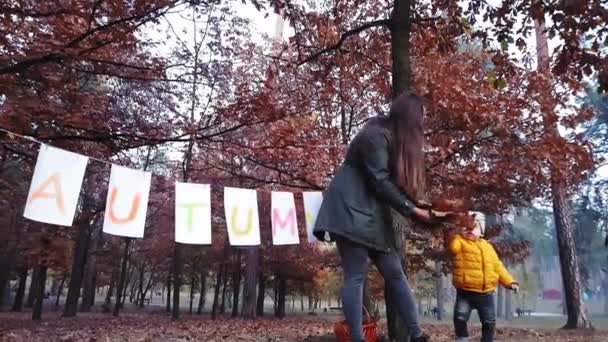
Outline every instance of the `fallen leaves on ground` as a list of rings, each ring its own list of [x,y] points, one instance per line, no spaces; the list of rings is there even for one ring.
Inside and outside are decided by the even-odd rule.
[[[140,341],[144,342],[161,341],[173,342],[192,341],[216,342],[221,341],[263,342],[282,341],[289,342],[301,341],[316,342],[326,342],[333,341],[333,321],[325,317],[303,316],[282,319],[260,318],[250,321],[241,319],[221,318],[213,321],[207,316],[192,316],[186,315],[179,320],[173,321],[167,316],[159,314],[127,314],[117,317],[96,313],[82,313],[76,318],[61,318],[56,314],[47,314],[44,321],[38,322],[31,321],[29,314],[0,313],[0,341],[15,342],[28,341],[60,341],[64,342],[81,341],[93,342],[118,341]],[[590,332],[510,328],[499,328],[497,332],[497,341],[540,341],[563,342],[567,341],[578,342],[608,341],[605,331]],[[453,341],[451,326],[447,324],[438,325],[426,324],[424,328],[434,342]],[[480,332],[478,328],[472,328],[472,340],[478,340]],[[385,328],[384,324],[379,324],[379,331],[383,332]]]

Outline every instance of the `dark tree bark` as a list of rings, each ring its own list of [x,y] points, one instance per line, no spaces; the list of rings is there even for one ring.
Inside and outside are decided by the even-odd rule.
[[[88,220],[84,220],[79,226],[78,232],[75,244],[68,290],[63,315],[65,317],[75,317],[78,310],[78,303],[80,296],[80,292],[83,280],[87,256],[87,252],[89,248],[91,230],[90,229]]]
[[[265,280],[262,274],[260,272],[258,283],[258,292],[257,297],[256,312],[257,316],[262,317],[264,316],[264,312],[265,292],[266,292],[265,285]]]
[[[45,287],[47,271],[47,266],[38,266],[37,269],[38,276],[37,277],[37,282],[35,286],[35,294],[34,307],[32,315],[32,320],[41,320],[42,315],[42,311],[45,294]]]
[[[275,313],[276,318],[284,318],[286,313],[286,299],[287,283],[286,276],[278,274],[280,275],[277,275],[278,279],[278,292],[277,309]]]
[[[190,286],[189,303],[189,313],[192,314],[193,312],[194,292],[195,285],[197,280],[193,270],[192,274]]]
[[[182,266],[181,253],[181,246],[179,243],[175,243],[175,247],[174,252],[172,268],[173,280],[173,303],[172,314],[171,316],[172,320],[176,320],[179,318],[180,310],[180,303],[181,281]]]
[[[64,275],[62,278],[57,291],[56,295],[55,306],[55,310],[58,310],[60,302],[61,297],[65,286],[66,278]]]
[[[384,292],[386,306],[387,324],[389,338],[394,341],[409,341],[409,333],[405,321],[399,313],[396,304],[400,299],[392,291],[385,281]],[[399,251],[401,266],[405,272],[405,261],[403,257],[407,248],[407,242],[405,239],[405,221],[400,218],[395,217],[395,225],[394,229],[395,233],[395,246]]]
[[[308,298],[308,310],[311,311],[313,310],[313,299],[312,295],[309,295]]]
[[[218,270],[216,274],[216,283],[214,291],[214,299],[212,309],[212,319],[216,319],[218,313],[219,305],[220,288],[222,283],[225,276],[225,262],[229,255],[229,245],[226,239],[224,246],[223,256],[222,261],[218,265]]]
[[[256,318],[256,288],[258,276],[258,265],[259,261],[258,252],[259,248],[256,246],[247,248],[245,276],[243,290],[243,305],[242,314],[244,318]]]
[[[171,282],[171,277],[170,273],[167,277],[166,292],[167,296],[166,307],[166,311],[167,313],[171,312],[171,287],[172,281]]]
[[[496,314],[497,318],[503,318],[504,316],[504,304],[505,306],[504,299],[504,295],[505,289],[501,286],[499,286],[497,290],[496,309]]]
[[[32,308],[34,304],[35,295],[36,291],[36,286],[38,283],[39,272],[39,268],[35,267],[32,271],[32,275],[30,285],[28,291],[27,299],[25,305],[26,308]]]
[[[222,275],[223,275],[222,280],[222,291],[220,308],[219,310],[220,314],[224,314],[225,313],[226,301],[226,294],[228,278],[227,271],[228,265],[225,261],[223,264]]]
[[[278,309],[278,279],[275,275],[275,277],[273,281],[273,291],[274,295],[273,304],[273,312],[275,313],[275,317]]]
[[[440,261],[436,261],[435,265],[436,265],[435,273],[436,281],[436,288],[437,306],[438,312],[437,316],[437,320],[443,320],[444,306],[445,297],[444,284],[444,278],[442,272],[442,264]]]
[[[91,250],[86,258],[86,266],[84,275],[82,300],[80,308],[80,311],[87,312],[91,310],[95,303],[96,282],[97,266],[97,252],[99,248],[100,241],[102,238],[102,230],[100,225],[96,224],[91,234]]]
[[[138,301],[138,307],[143,308],[146,292],[145,294],[144,287],[144,280],[145,272],[144,274],[145,268],[143,264],[142,264],[139,270],[138,287],[138,295],[137,293]]]
[[[154,268],[151,269],[147,283],[143,289],[143,290],[144,291],[139,294],[138,303],[139,308],[144,308],[144,302],[148,292],[151,291],[152,288],[154,284],[153,282],[153,278]],[[151,297],[152,299],[152,294]]]
[[[402,93],[411,89],[411,84],[412,74],[411,70],[410,49],[411,10],[414,0],[395,0],[390,22],[392,70],[392,94],[393,99]],[[389,288],[385,285],[385,297],[389,335],[390,340],[405,341],[409,339],[409,335],[404,320],[400,315],[395,304],[400,299],[392,294]],[[406,264],[402,261],[402,267]]]
[[[111,277],[109,287],[104,301],[103,310],[105,312],[110,312],[111,304],[111,300],[114,294],[114,290],[116,285],[117,279],[117,273],[116,268],[113,268],[111,275]]]
[[[9,288],[9,283],[11,271],[14,264],[14,260],[13,253],[9,252],[9,255],[5,257],[0,257],[0,308],[4,305],[5,298],[7,297],[7,292]],[[28,304],[30,298],[28,293]],[[31,292],[31,286],[30,289]]]
[[[197,312],[198,315],[201,315],[204,309],[205,304],[206,300],[206,295],[207,291],[206,284],[207,271],[203,270],[200,275],[200,294]]]
[[[395,0],[390,24],[391,42],[392,72],[392,86],[393,98],[404,92],[410,90],[412,74],[411,70],[410,49],[411,13],[411,7],[414,0]]]
[[[233,295],[232,316],[233,318],[238,316],[239,308],[240,287],[241,283],[241,249],[237,250],[236,260],[234,266],[232,281],[233,285]]]
[[[121,272],[120,277],[117,288],[117,292],[114,309],[113,310],[113,316],[118,316],[123,303],[123,292],[125,288],[126,273],[128,261],[129,252],[129,248],[131,240],[130,238],[125,238],[125,244],[121,266]]]
[[[219,307],[219,300],[220,290],[223,274],[222,275],[223,265],[220,263],[218,266],[218,270],[216,273],[216,282],[214,290],[214,298],[212,306],[212,319],[216,319]]]
[[[18,286],[14,300],[13,304],[12,311],[18,312],[22,311],[25,292],[26,285],[28,274],[28,268],[21,268],[19,272],[19,281]]]
[[[564,188],[561,184],[554,183],[552,189],[553,199],[554,219],[557,231],[557,240],[561,266],[562,282],[564,286],[565,307],[568,319],[566,325],[562,328],[569,329],[591,329],[593,326],[586,313],[582,296],[582,289],[579,268],[578,258],[574,241],[574,226],[570,210],[570,205],[567,200],[566,192]]]

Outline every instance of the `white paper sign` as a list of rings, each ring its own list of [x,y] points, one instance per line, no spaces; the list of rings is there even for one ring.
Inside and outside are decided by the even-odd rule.
[[[273,244],[276,245],[284,245],[299,244],[299,236],[297,224],[296,208],[293,194],[289,192],[271,192],[271,216]]]
[[[307,232],[308,242],[318,242],[319,240],[313,235],[313,231],[315,224],[323,199],[322,192],[303,192],[303,201],[304,205],[305,217]]]
[[[104,220],[103,231],[109,234],[128,237],[143,238],[148,204],[151,179],[151,173],[132,169],[112,164]]]
[[[175,195],[175,241],[180,243],[191,244],[211,244],[211,193],[209,184],[202,184],[184,183],[176,182]]]
[[[29,219],[41,222],[65,226],[71,226],[74,218],[79,195],[88,161],[87,157],[46,145],[41,145],[38,156],[23,216]]]
[[[258,206],[257,203],[257,194],[255,190],[225,187],[224,192],[224,201],[227,229],[228,227],[228,235],[230,244],[234,246],[248,246],[259,245],[261,241],[260,234]]]

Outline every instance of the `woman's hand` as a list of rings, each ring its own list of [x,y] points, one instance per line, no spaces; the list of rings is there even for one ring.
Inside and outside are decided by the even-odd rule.
[[[438,219],[440,220],[444,220],[445,219],[453,213],[449,212],[446,212],[438,211],[416,207],[413,211],[414,217],[419,220],[426,223],[432,222]]]

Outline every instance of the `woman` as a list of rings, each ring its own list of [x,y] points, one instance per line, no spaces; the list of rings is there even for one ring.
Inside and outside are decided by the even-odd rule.
[[[422,99],[407,92],[399,97],[392,104],[389,116],[381,116],[371,119],[351,142],[344,162],[327,189],[314,229],[315,236],[322,240],[328,232],[331,240],[336,241],[344,273],[344,282],[342,293],[344,311],[353,342],[364,341],[362,326],[363,284],[367,274],[368,256],[372,260],[399,300],[398,309],[407,324],[413,342],[429,341],[428,336],[422,333],[411,289],[403,271],[395,246],[391,212],[391,208],[403,215],[422,221],[430,221],[435,217],[442,217],[448,214],[419,208],[415,204],[424,192],[423,111]]]

